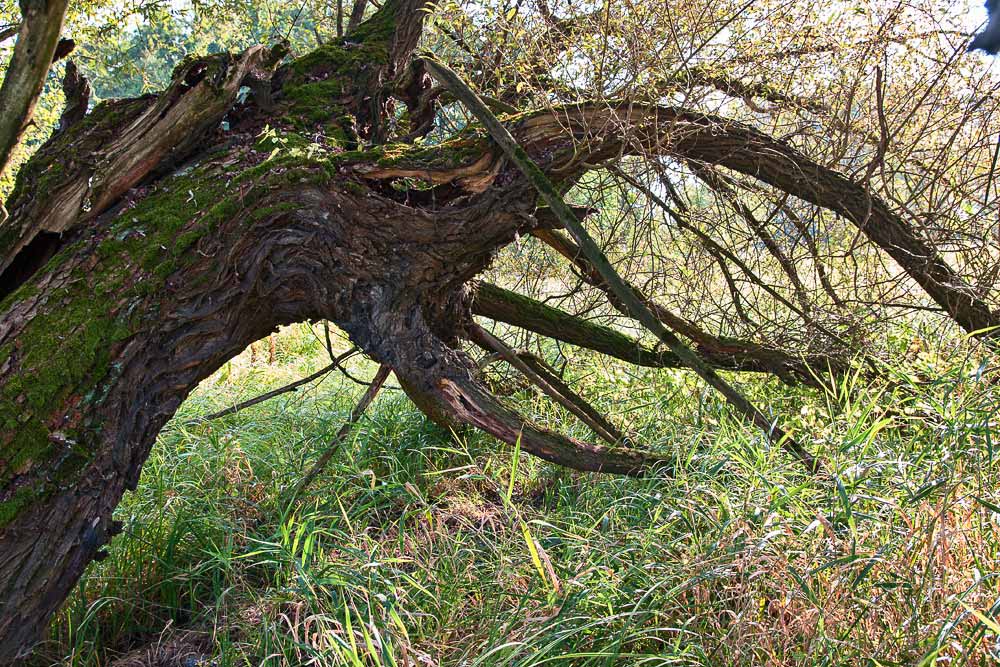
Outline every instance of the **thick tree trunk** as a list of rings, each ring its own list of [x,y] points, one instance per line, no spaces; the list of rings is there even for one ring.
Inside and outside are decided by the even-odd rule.
[[[396,131],[391,97],[409,107],[408,137],[428,132],[429,82],[422,67],[409,62],[424,17],[421,0],[389,0],[343,38],[282,67],[283,49],[256,47],[236,56],[220,55],[185,61],[161,95],[107,103],[56,135],[20,173],[10,203],[11,218],[0,227],[0,665],[28,651],[88,564],[116,531],[111,514],[125,491],[134,486],[157,433],[196,384],[250,343],[282,324],[322,317],[342,327],[358,347],[393,371],[414,402],[433,419],[471,424],[542,458],[584,470],[635,473],[665,462],[650,453],[580,442],[540,428],[505,406],[474,379],[473,364],[460,348],[475,312],[653,367],[677,365],[676,356],[643,347],[630,338],[493,287],[470,288],[501,247],[547,224],[534,217],[535,187],[481,135],[469,132],[433,147],[384,143]],[[622,136],[652,138],[681,158],[709,161],[749,174],[846,215],[898,260],[965,327],[992,323],[995,317],[900,219],[848,181],[740,126],[664,108],[609,109],[605,105],[526,115],[510,123],[515,140],[542,170],[565,185],[598,162],[632,148]],[[793,374],[791,365],[778,372],[756,347],[736,346],[704,355],[718,367]],[[254,90],[246,104],[234,102],[242,85]],[[601,134],[574,125],[593,116]]]
[[[73,127],[56,135],[19,175],[7,224],[0,228],[0,284],[7,296],[0,301],[0,663],[6,664],[29,649],[88,564],[116,531],[111,515],[126,489],[134,488],[156,434],[197,383],[250,343],[285,323],[322,318],[337,323],[368,355],[392,368],[411,396],[433,416],[476,425],[529,452],[581,469],[632,472],[658,461],[657,456],[577,442],[537,427],[498,403],[473,377],[473,364],[457,347],[463,328],[472,318],[470,282],[503,246],[535,228],[529,184],[504,170],[481,140],[465,140],[441,146],[429,159],[424,148],[344,151],[345,145],[378,140],[385,130],[384,90],[414,74],[402,64],[415,43],[423,13],[414,1],[392,1],[338,45],[328,45],[269,76],[277,56],[264,49],[185,62],[163,95],[105,104]],[[441,184],[440,203],[414,201],[390,182],[410,170]],[[229,112],[240,85],[256,86],[255,100]],[[259,137],[265,123],[278,128],[279,141]],[[227,112],[234,131],[220,129]],[[348,112],[356,121],[346,128],[341,119]]]
[[[240,182],[232,194],[212,193],[204,184],[225,187],[225,164],[238,156],[228,151],[224,157],[196,165],[188,175],[173,175],[113,223],[92,226],[85,241],[73,244],[4,303],[0,326],[3,462],[0,484],[0,656],[6,659],[36,637],[49,615],[114,531],[110,515],[126,488],[133,488],[155,435],[198,382],[253,341],[285,323],[320,317],[337,323],[373,357],[391,365],[412,386],[425,393],[441,378],[472,382],[460,354],[446,352],[467,307],[464,283],[483,268],[493,247],[509,242],[524,217],[490,212],[497,204],[488,197],[475,211],[423,213],[376,195],[356,182],[338,177],[288,185],[288,172]],[[192,220],[172,229],[163,219]],[[440,372],[438,354],[449,356]],[[216,202],[208,212],[199,202]],[[309,175],[297,170],[295,182]]]

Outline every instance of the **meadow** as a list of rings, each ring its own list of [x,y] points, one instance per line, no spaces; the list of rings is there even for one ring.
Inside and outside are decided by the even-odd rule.
[[[327,350],[308,325],[296,325],[277,335],[273,364],[262,341],[206,380],[162,433],[138,485],[117,510],[125,528],[105,560],[92,566],[55,622],[33,664],[112,665],[372,665],[420,666],[653,665],[985,665],[1000,655],[998,568],[1000,505],[992,430],[996,419],[996,372],[961,350],[912,345],[890,380],[845,379],[821,392],[761,383],[755,398],[790,416],[829,465],[829,473],[812,477],[753,430],[726,417],[726,410],[685,373],[590,366],[585,377],[574,378],[586,395],[650,447],[673,455],[674,468],[636,479],[566,471],[475,433],[446,431],[425,421],[392,380],[305,495],[287,503],[287,490],[328,445],[364,388],[339,373],[231,416],[206,422],[197,417],[298,379],[326,363]],[[509,397],[541,422],[582,437],[589,435],[573,419],[496,369],[495,382],[517,390]],[[371,377],[375,365],[358,357],[346,367],[355,379]]]

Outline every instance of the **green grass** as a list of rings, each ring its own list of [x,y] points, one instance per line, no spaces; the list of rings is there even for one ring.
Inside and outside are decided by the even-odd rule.
[[[324,350],[302,325],[280,335],[276,364],[266,364],[266,345],[253,364],[246,352],[204,383],[161,435],[137,488],[118,509],[126,531],[112,542],[109,558],[89,569],[36,655],[36,664],[108,665],[128,651],[177,641],[195,644],[219,666],[294,665],[500,666],[581,665],[979,665],[998,655],[1000,504],[994,433],[997,407],[996,372],[954,349],[902,354],[884,382],[849,377],[823,393],[752,381],[745,385],[756,401],[785,416],[808,447],[828,458],[832,475],[812,479],[755,431],[728,418],[726,409],[687,374],[671,371],[637,371],[579,355],[572,365],[583,392],[650,447],[676,456],[676,475],[630,479],[564,471],[475,432],[453,435],[427,423],[398,390],[384,392],[301,504],[289,508],[278,497],[309,467],[344,420],[363,388],[339,376],[209,424],[190,419],[301,377],[324,363]],[[541,422],[583,438],[588,431],[532,393],[520,392],[510,398]],[[375,368],[359,358],[349,367],[357,376],[370,377]]]

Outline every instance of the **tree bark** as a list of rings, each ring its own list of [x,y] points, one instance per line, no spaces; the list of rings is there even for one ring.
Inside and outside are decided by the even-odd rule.
[[[126,490],[134,488],[156,434],[196,384],[245,347],[283,324],[312,319],[334,321],[366,354],[393,369],[412,397],[433,416],[473,424],[529,452],[581,469],[633,473],[660,462],[654,455],[581,443],[537,427],[501,404],[474,380],[471,360],[458,348],[463,326],[472,320],[470,281],[487,266],[497,250],[533,228],[531,186],[495,160],[483,141],[444,143],[433,156],[418,145],[400,155],[398,147],[345,151],[345,147],[379,140],[390,112],[388,100],[369,92],[392,90],[419,35],[419,1],[391,0],[340,44],[329,44],[270,75],[276,52],[258,46],[234,57],[221,55],[186,61],[162,95],[107,103],[50,141],[21,172],[10,200],[12,216],[0,229],[4,293],[0,300],[0,664],[27,653],[85,568],[118,529],[111,514]],[[397,172],[436,173],[442,187],[439,202],[418,202],[391,186]],[[272,94],[233,106],[238,87],[266,76]],[[280,143],[259,136],[265,124],[278,128]],[[342,124],[344,113],[356,119],[347,132]]]
[[[126,490],[134,488],[157,433],[197,383],[241,350],[283,324],[313,319],[333,321],[369,356],[393,371],[414,403],[435,420],[472,425],[548,460],[582,470],[637,474],[670,462],[653,453],[583,442],[543,429],[508,407],[476,381],[473,362],[461,349],[476,312],[642,364],[678,365],[678,355],[651,350],[607,328],[586,325],[577,318],[474,282],[504,246],[553,223],[535,218],[536,187],[484,134],[470,131],[432,146],[386,142],[396,131],[396,101],[413,112],[408,137],[427,131],[428,77],[411,59],[425,14],[422,0],[386,0],[368,21],[351,25],[347,35],[285,65],[281,46],[185,60],[161,95],[105,103],[55,135],[17,175],[8,221],[0,226],[0,664],[27,653],[87,565],[118,530],[111,514]],[[995,321],[992,313],[903,221],[858,186],[764,135],[723,120],[662,107],[586,105],[519,116],[507,123],[518,147],[561,188],[602,160],[640,149],[633,140],[644,137],[671,154],[740,171],[847,216],[890,253],[966,328]],[[709,357],[718,367],[764,370],[750,354]],[[252,88],[250,100],[236,102],[241,86]]]
[[[55,56],[68,0],[21,0],[22,19],[13,55],[0,88],[0,175],[6,169],[13,149],[30,122],[36,102],[43,89],[46,77]],[[0,223],[7,216],[0,205]]]

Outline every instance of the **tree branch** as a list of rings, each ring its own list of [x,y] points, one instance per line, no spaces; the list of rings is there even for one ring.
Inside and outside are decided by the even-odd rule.
[[[624,282],[569,208],[549,179],[473,91],[452,71],[436,61],[427,59],[427,64],[432,74],[450,88],[455,95],[480,121],[503,152],[524,174],[574,237],[584,255],[594,266],[617,297],[623,301],[630,315],[639,321],[659,338],[687,366],[694,370],[711,386],[721,393],[737,411],[765,432],[772,441],[782,446],[797,458],[811,471],[819,470],[819,462],[780,428],[773,423],[693,352],[674,334],[666,329],[661,322]]]
[[[367,6],[367,0],[356,0],[353,4],[348,23],[347,30],[348,34],[355,30],[361,23]]]
[[[512,349],[478,325],[474,324],[470,328],[471,339],[485,350],[496,352],[509,364],[515,368],[553,400],[564,407],[611,445],[620,444],[621,434],[614,429],[606,429],[606,420],[596,420],[576,403],[565,396],[554,386],[539,374],[528,364],[520,358]]]
[[[339,368],[341,363],[356,352],[356,347],[334,359],[332,363],[303,378],[271,391],[216,412],[195,418],[191,422],[204,422],[213,420],[233,414],[281,395],[296,391],[299,387],[309,383]]]
[[[558,178],[569,178],[597,161],[619,156],[624,152],[647,152],[725,167],[764,182],[789,194],[843,216],[900,265],[909,276],[965,330],[985,336],[1000,335],[1000,330],[988,328],[1000,326],[1000,317],[928,242],[876,195],[839,172],[819,164],[791,146],[742,123],[715,116],[667,106],[577,104],[558,109],[551,115],[539,115],[522,122],[517,129],[520,136],[530,136],[536,141],[539,135],[566,131],[567,124],[584,134],[589,127],[592,136],[574,146],[572,159],[549,171]]]
[[[593,350],[640,366],[673,368],[682,367],[678,358],[668,351],[653,351],[636,340],[611,328],[573,316],[566,312],[538,301],[485,282],[480,282],[476,284],[473,310],[475,314],[531,331],[576,346]]]
[[[453,353],[438,350],[439,354],[430,353],[441,362],[437,370],[440,376],[429,384],[420,372],[409,376],[406,371],[395,370],[407,394],[421,410],[435,421],[447,425],[449,421],[467,424],[478,428],[511,445],[518,443],[523,451],[546,460],[575,470],[630,475],[640,475],[655,467],[667,474],[673,474],[668,458],[655,453],[622,447],[609,447],[581,441],[545,429],[505,406],[471,377],[467,368],[455,361]]]
[[[56,52],[68,0],[21,0],[23,18],[18,30],[18,36],[13,55],[0,88],[0,136],[0,176],[8,165],[13,150],[31,119],[36,102],[43,89],[46,77]],[[0,223],[7,216],[0,205]]]
[[[289,502],[293,501],[300,496],[303,492],[324,469],[338,449],[343,440],[347,438],[354,424],[358,422],[382,387],[392,369],[386,365],[382,363],[368,388],[352,411],[346,423],[342,426],[313,466],[300,480],[289,495]]]

